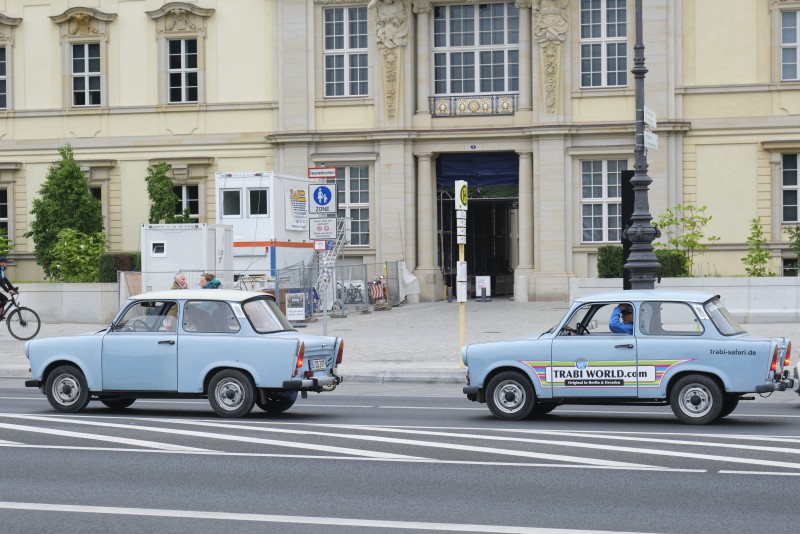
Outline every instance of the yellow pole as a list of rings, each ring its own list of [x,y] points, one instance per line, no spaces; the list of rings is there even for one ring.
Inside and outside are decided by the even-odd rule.
[[[463,348],[465,344],[465,302],[459,302],[459,311],[460,333],[459,359],[460,367],[465,368],[464,363],[461,357],[461,348]],[[459,244],[459,262],[465,262],[465,255],[464,244]]]

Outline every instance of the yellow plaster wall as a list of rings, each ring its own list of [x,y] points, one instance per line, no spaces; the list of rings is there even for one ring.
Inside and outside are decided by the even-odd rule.
[[[590,91],[586,91],[582,97],[572,99],[572,106],[573,120],[578,123],[585,122],[626,122],[635,120],[635,100],[634,96],[592,97]]]
[[[370,105],[364,105],[360,106],[335,106],[318,107],[316,111],[316,123],[321,130],[353,130],[370,129],[375,127],[375,113],[374,106]]]

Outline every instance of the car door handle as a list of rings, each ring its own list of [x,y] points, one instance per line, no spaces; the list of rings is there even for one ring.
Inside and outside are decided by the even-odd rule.
[[[634,345],[632,344],[618,344],[620,345],[615,345],[615,348],[626,348],[630,349],[634,348]]]
[[[175,343],[175,341],[173,340],[161,340],[163,341],[159,341],[158,344],[167,344],[174,345]]]

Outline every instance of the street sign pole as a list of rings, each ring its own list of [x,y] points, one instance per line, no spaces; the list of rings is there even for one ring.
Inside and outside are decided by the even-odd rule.
[[[468,186],[467,181],[455,180],[455,193],[454,197],[457,220],[457,240],[459,252],[458,253],[459,258],[457,267],[456,280],[457,299],[459,306],[459,331],[460,335],[459,356],[459,363],[461,368],[465,367],[461,355],[461,350],[465,344],[465,315],[467,280],[467,268],[465,258],[466,230],[466,221],[468,198]],[[463,219],[463,227],[461,222]]]

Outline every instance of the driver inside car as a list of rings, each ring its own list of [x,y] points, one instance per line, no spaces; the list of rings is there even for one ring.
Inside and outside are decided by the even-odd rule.
[[[614,310],[611,315],[609,321],[609,327],[612,332],[616,333],[633,334],[633,309],[629,304],[620,303]]]

